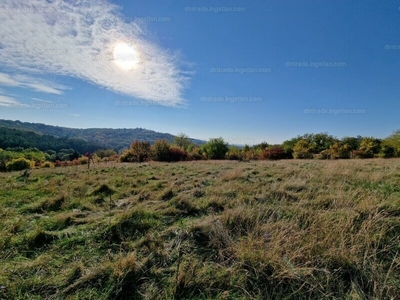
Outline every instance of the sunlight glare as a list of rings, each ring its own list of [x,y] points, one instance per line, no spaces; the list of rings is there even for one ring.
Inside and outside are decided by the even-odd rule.
[[[113,55],[115,62],[121,69],[126,70],[130,70],[134,69],[137,64],[139,59],[137,50],[136,49],[133,45],[127,43],[121,42],[116,45],[113,52]]]

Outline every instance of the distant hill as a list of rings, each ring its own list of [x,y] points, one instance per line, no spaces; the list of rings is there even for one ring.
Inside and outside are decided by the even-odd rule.
[[[96,144],[104,146],[106,148],[118,151],[129,147],[133,140],[147,141],[153,143],[158,139],[165,139],[172,142],[175,136],[168,133],[163,133],[141,128],[127,129],[97,128],[81,129],[55,126],[38,123],[33,123],[8,120],[0,120],[0,127],[12,128],[15,129],[28,131],[32,131],[38,134],[44,135],[48,135],[60,138],[66,138],[81,139]],[[196,139],[189,139],[194,143],[200,145],[204,143],[204,141]]]
[[[105,147],[104,145],[98,144],[81,139],[60,137],[60,138],[49,135],[39,134],[32,131],[22,130],[12,128],[0,127],[0,148],[4,149],[20,147],[25,148],[36,148],[42,151],[53,150],[58,152],[62,149],[73,149],[82,154],[89,152],[94,152]]]

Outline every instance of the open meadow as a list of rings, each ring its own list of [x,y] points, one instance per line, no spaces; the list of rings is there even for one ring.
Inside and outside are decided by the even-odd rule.
[[[98,163],[89,170],[84,166],[36,169],[27,177],[20,172],[0,173],[0,299],[397,299],[400,294],[400,159],[381,159],[355,160],[296,160],[240,162],[232,161],[199,161],[172,163]]]

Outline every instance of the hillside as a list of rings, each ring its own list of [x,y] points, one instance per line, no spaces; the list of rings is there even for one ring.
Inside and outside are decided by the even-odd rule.
[[[0,127],[12,128],[22,130],[32,131],[38,134],[43,134],[57,137],[76,138],[85,140],[97,144],[104,145],[104,147],[118,151],[129,147],[133,140],[148,141],[151,143],[158,139],[165,139],[172,143],[174,135],[167,133],[163,133],[141,128],[128,129],[96,128],[82,129],[62,127],[49,125],[38,123],[34,123],[6,120],[0,120]],[[205,142],[203,141],[195,139],[191,139],[192,142],[196,144],[201,144]]]
[[[63,149],[73,149],[82,154],[89,152],[94,152],[100,149],[104,149],[105,145],[89,142],[79,138],[70,138],[62,137],[58,138],[47,134],[38,134],[32,131],[13,129],[12,128],[0,127],[0,147],[1,149],[20,147],[25,148],[36,148],[42,151],[53,150],[57,152]]]
[[[0,259],[0,299],[242,299],[397,299],[400,294],[400,245],[399,241],[400,215],[400,161],[396,159],[342,160],[328,161],[290,160],[274,162],[228,162],[218,161],[175,163],[147,163],[141,164],[103,163],[88,171],[86,166],[34,170],[28,179],[17,173],[0,174]]]

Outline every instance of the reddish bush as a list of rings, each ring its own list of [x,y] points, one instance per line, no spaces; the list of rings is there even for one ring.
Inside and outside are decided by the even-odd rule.
[[[172,161],[185,161],[189,158],[188,157],[187,153],[179,148],[170,148],[169,155],[169,160]]]
[[[283,159],[287,158],[287,155],[283,148],[278,146],[274,146],[276,147],[271,147],[264,150],[264,151],[261,155],[261,159],[266,160],[276,160]]]

